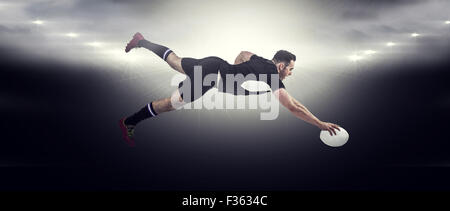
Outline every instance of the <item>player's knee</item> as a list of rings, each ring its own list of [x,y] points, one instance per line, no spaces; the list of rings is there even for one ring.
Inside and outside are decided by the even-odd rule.
[[[172,95],[169,99],[168,97],[169,103],[171,108],[175,110],[180,108],[186,104],[180,94],[178,90],[176,90]]]
[[[173,52],[171,52],[167,57],[166,61],[169,63],[175,63],[179,61],[180,60],[182,59],[180,58]]]
[[[168,110],[175,110],[174,106],[172,105],[171,98],[167,98],[163,100],[166,101],[164,103],[167,107]]]

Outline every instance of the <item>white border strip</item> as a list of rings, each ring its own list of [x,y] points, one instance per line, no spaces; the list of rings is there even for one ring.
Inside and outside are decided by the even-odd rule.
[[[172,50],[168,49],[167,49],[164,54],[163,56],[163,60],[166,60],[166,54],[170,51]]]
[[[154,118],[155,115],[156,116],[152,111],[150,107],[150,103],[147,105],[148,109]]]

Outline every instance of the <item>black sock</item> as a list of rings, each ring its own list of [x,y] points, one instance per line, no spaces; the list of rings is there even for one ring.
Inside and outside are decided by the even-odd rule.
[[[125,122],[126,125],[135,125],[140,122],[146,119],[156,116],[157,114],[153,108],[152,103],[150,103],[148,104],[140,110],[134,114],[126,118],[124,122]]]
[[[168,48],[167,47],[156,44],[144,39],[138,42],[138,46],[143,47],[149,50],[150,50],[156,54],[160,57],[161,57],[165,62],[168,56],[168,55],[173,51]]]

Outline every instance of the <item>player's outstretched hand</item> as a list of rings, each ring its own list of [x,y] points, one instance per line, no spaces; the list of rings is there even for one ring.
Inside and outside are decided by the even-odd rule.
[[[334,133],[335,136],[336,134],[335,128],[336,129],[340,132],[339,125],[327,122],[322,122],[319,127],[321,130],[325,130],[329,131],[329,132],[332,137]]]

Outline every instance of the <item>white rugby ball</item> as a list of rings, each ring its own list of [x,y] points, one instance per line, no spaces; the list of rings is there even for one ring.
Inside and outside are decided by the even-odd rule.
[[[348,133],[344,128],[340,127],[339,126],[340,131],[339,131],[335,129],[336,135],[333,134],[332,137],[329,132],[330,131],[324,130],[323,129],[320,133],[320,138],[323,143],[329,146],[334,147],[339,147],[343,145],[347,142],[349,138],[349,134]]]

